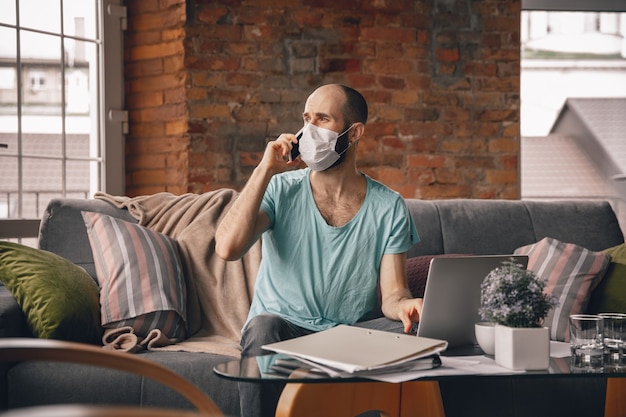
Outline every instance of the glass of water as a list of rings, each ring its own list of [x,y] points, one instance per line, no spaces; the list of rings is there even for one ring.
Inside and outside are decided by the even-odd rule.
[[[622,366],[626,365],[625,351],[626,331],[626,314],[618,313],[602,313],[598,314],[603,318],[604,326],[604,343],[605,365],[612,368],[622,367]]]
[[[598,315],[577,314],[569,316],[571,355],[571,367],[574,372],[602,372],[604,367],[604,345],[603,340],[604,324],[604,320],[602,316]]]

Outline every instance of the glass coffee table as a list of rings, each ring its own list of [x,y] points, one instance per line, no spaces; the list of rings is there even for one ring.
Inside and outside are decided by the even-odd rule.
[[[289,359],[286,355],[276,354],[241,359],[222,363],[214,367],[214,371],[218,376],[236,381],[270,384],[285,384],[277,408],[276,417],[310,417],[322,415],[345,416],[354,416],[369,410],[380,410],[388,416],[426,416],[445,417],[442,399],[439,387],[439,381],[450,378],[546,378],[567,376],[574,378],[607,378],[605,417],[624,416],[626,411],[626,368],[611,369],[601,372],[587,373],[570,368],[570,357],[551,358],[549,369],[541,371],[518,372],[514,371],[488,374],[474,373],[445,373],[427,372],[427,376],[398,383],[383,382],[357,377],[335,378],[313,371],[306,365],[299,367],[288,364]],[[445,365],[446,357],[466,354],[461,351],[446,351],[442,358]],[[475,357],[487,362],[492,361],[492,357],[479,355]],[[463,355],[463,359],[473,357]]]

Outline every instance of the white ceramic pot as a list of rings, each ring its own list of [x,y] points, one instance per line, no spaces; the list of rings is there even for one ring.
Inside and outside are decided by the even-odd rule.
[[[496,325],[494,334],[495,336],[495,362],[501,366],[514,370],[543,370],[549,367],[550,352],[549,331],[548,327],[536,328],[514,328],[500,325]]]
[[[495,351],[495,324],[491,322],[479,322],[475,324],[475,333],[476,339],[480,347],[486,355],[494,355]]]

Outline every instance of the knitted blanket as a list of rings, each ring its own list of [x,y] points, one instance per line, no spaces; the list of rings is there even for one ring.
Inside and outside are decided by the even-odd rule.
[[[253,293],[254,284],[261,258],[260,239],[239,261],[227,262],[215,255],[215,231],[222,217],[238,194],[234,190],[222,189],[201,194],[185,194],[179,196],[165,192],[137,197],[115,196],[100,192],[95,194],[95,198],[106,200],[119,208],[125,208],[141,225],[169,236],[178,241],[181,258],[185,265],[187,281],[187,321],[189,338],[177,343],[159,347],[159,343],[146,343],[129,334],[127,337],[152,349],[212,353],[239,357],[241,329],[247,317]],[[115,333],[116,343],[107,347],[132,351],[136,350],[120,330]]]

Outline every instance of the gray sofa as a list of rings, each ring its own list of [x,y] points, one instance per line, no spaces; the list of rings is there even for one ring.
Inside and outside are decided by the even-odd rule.
[[[495,200],[471,200],[465,199],[426,201],[408,199],[407,204],[422,240],[410,250],[409,257],[445,254],[509,254],[519,247],[549,237],[576,244],[598,251],[623,243],[624,238],[615,215],[609,204],[602,201],[568,201],[546,202]],[[133,375],[86,366],[41,362],[16,364],[0,368],[0,409],[61,402],[110,403],[124,403],[174,407],[191,407],[180,397],[166,388]],[[605,381],[601,379],[585,380],[570,378],[550,380],[549,389],[541,390],[540,379],[517,379],[504,383],[500,380],[485,378],[482,384],[470,383],[466,380],[445,381],[441,383],[447,416],[463,415],[474,406],[483,415],[562,415],[567,401],[550,401],[561,390],[564,395],[575,395],[580,391],[596,399],[591,407],[600,406],[600,416],[602,410]],[[56,253],[83,267],[95,278],[95,269],[81,210],[101,212],[130,221],[135,221],[127,212],[101,200],[56,199],[50,202],[42,219],[39,240],[40,248]],[[231,358],[212,354],[178,352],[148,352],[139,354],[173,369],[209,394],[220,408],[228,415],[239,415],[238,384],[216,377],[212,371],[213,365]],[[19,306],[8,291],[0,285],[0,337],[26,337],[31,335]],[[489,391],[490,407],[486,410],[479,410],[484,404],[484,389]],[[534,397],[538,401],[526,401]]]

